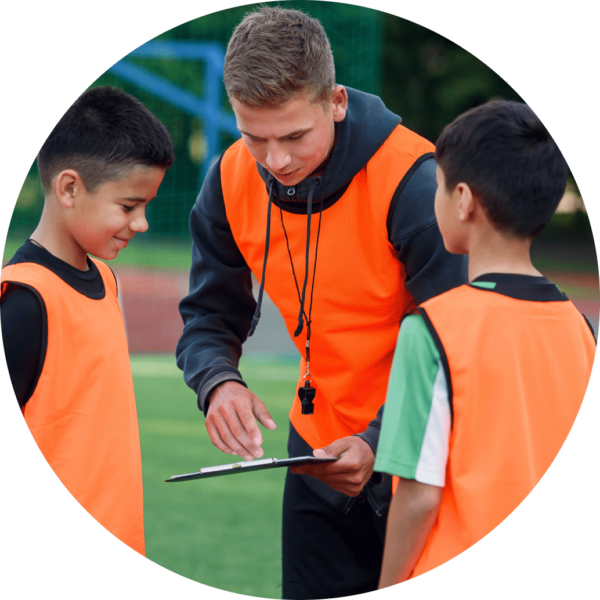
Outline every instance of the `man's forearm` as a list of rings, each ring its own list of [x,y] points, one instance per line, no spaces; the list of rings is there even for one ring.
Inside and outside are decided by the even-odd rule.
[[[388,519],[382,569],[379,585],[380,589],[404,581],[409,578],[424,548],[432,528],[437,518],[443,492],[443,488],[420,483],[414,480],[401,479],[391,503]]]
[[[184,372],[185,382],[198,394],[198,407],[206,413],[208,397],[217,386],[227,381],[243,382],[237,367],[243,343],[246,339],[256,304],[252,294],[252,284],[250,271],[233,238],[226,216],[220,180],[220,164],[218,160],[210,169],[190,217],[190,228],[193,244],[189,294],[180,303],[180,311],[184,324],[184,329],[176,350],[177,364]]]

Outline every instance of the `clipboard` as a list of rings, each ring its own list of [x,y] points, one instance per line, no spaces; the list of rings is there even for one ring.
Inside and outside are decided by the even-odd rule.
[[[202,468],[197,472],[172,476],[164,482],[179,482],[197,479],[202,479],[219,476],[261,470],[291,466],[298,466],[319,463],[335,462],[340,457],[324,457],[305,456],[285,459],[272,458],[250,461],[242,461],[235,463]]]

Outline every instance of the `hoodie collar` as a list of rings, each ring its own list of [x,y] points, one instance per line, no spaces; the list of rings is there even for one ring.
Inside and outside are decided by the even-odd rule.
[[[325,176],[311,177],[306,178],[294,186],[285,186],[275,179],[272,174],[259,164],[257,162],[257,167],[262,179],[271,193],[276,204],[279,205],[277,201],[285,203],[306,203],[310,190],[317,181],[322,185]],[[327,171],[328,162],[324,172]]]

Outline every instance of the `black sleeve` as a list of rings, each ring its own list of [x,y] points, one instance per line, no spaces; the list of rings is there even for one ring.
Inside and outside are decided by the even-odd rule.
[[[45,307],[39,295],[26,287],[15,284],[8,284],[2,298],[2,306],[0,313],[4,349],[9,373],[11,380],[19,405],[23,407],[32,395],[41,371],[45,357],[46,324]]]
[[[467,256],[449,254],[445,248],[434,214],[434,201],[436,189],[435,172],[436,164],[432,153],[419,158],[400,183],[392,200],[388,222],[389,239],[403,264],[407,273],[405,286],[418,304],[444,292],[467,282]],[[375,419],[371,421],[366,431],[359,434],[376,453],[383,411],[381,406]]]
[[[185,328],[176,348],[177,365],[183,370],[186,384],[198,394],[198,406],[205,414],[208,408],[207,398],[215,387],[224,381],[233,380],[245,385],[237,368],[241,352],[242,343],[246,340],[256,305],[252,292],[251,272],[237,246],[227,220],[220,178],[220,159],[211,166],[190,216],[190,230],[193,241],[189,293],[180,303],[179,307]]]
[[[453,255],[446,251],[434,213],[434,201],[436,189],[435,173],[436,165],[433,155],[425,155],[424,160],[417,161],[415,170],[409,172],[400,184],[391,203],[388,224],[389,239],[406,269],[406,288],[418,304],[467,282],[467,257],[462,255]]]

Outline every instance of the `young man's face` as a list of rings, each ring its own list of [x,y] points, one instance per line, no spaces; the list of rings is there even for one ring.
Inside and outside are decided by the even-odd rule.
[[[238,128],[249,151],[255,159],[281,183],[286,186],[294,186],[315,172],[327,158],[332,149],[334,141],[334,123],[344,119],[347,106],[347,95],[344,86],[336,86],[332,94],[331,101],[326,104],[312,102],[308,94],[297,94],[280,106],[247,107],[233,98],[231,102],[236,118]]]
[[[115,259],[119,251],[127,246],[130,239],[138,232],[145,232],[148,228],[145,213],[146,206],[156,195],[165,173],[165,168],[140,166],[134,168],[124,177],[117,181],[109,181],[102,184],[92,193],[84,190],[77,200],[69,217],[69,232],[75,241],[84,252],[105,260]]]

